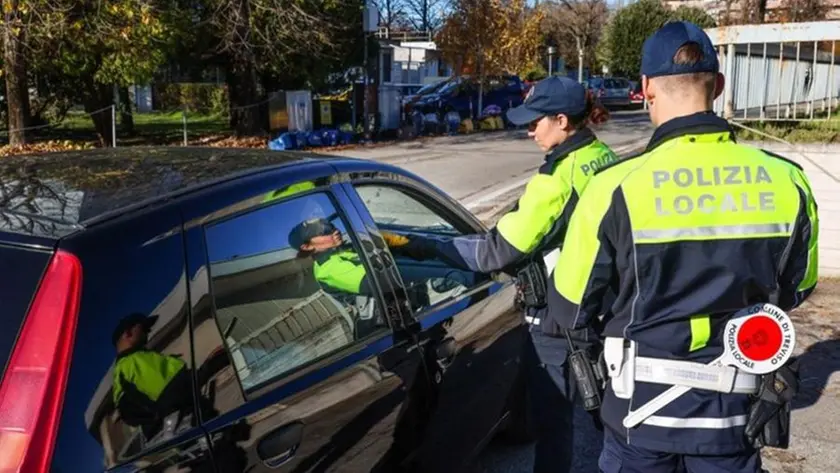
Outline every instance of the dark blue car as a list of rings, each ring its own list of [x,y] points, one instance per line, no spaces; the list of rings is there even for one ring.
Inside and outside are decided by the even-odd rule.
[[[113,149],[6,158],[0,166],[0,296],[3,328],[0,332],[0,470],[18,472],[313,472],[462,471],[493,435],[504,432],[512,440],[528,440],[528,426],[519,359],[527,335],[513,302],[515,289],[503,276],[486,276],[399,254],[388,247],[381,233],[453,235],[483,231],[482,225],[458,203],[427,182],[399,168],[369,161],[262,150],[166,147]],[[297,246],[296,228],[313,228],[314,221],[328,229],[345,258],[327,275],[314,243]],[[366,292],[334,282],[344,273],[366,280]]]
[[[413,104],[413,109],[418,110],[425,114],[430,113],[436,113],[443,117],[450,111],[456,111],[463,118],[480,116],[479,103],[479,92],[483,92],[481,108],[485,108],[493,104],[503,111],[521,104],[524,98],[526,87],[517,75],[487,77],[483,91],[479,86],[478,80],[469,76],[463,76],[455,78],[436,91],[425,95]]]

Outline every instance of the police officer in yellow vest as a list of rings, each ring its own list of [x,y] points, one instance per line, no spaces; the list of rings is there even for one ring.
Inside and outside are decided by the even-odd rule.
[[[302,222],[294,227],[289,234],[289,245],[299,251],[299,256],[311,255],[314,259],[313,271],[315,279],[321,284],[341,293],[365,296],[373,296],[373,290],[365,268],[357,252],[350,245],[346,244],[341,233],[329,220],[322,218],[313,218]],[[395,252],[419,259],[417,251],[422,250],[400,235],[384,232],[382,236],[386,242]]]
[[[547,291],[553,290],[553,286],[547,284],[547,278],[552,272],[558,246],[562,246],[568,222],[582,193],[597,169],[618,159],[612,150],[597,138],[588,125],[605,121],[607,116],[606,110],[593,100],[580,83],[567,77],[554,76],[543,80],[534,85],[521,106],[509,110],[507,114],[510,121],[518,125],[529,125],[529,134],[546,154],[544,163],[527,185],[515,208],[500,219],[495,227],[486,234],[462,236],[452,239],[412,238],[411,243],[423,247],[428,255],[436,256],[458,267],[477,272],[488,273],[500,270],[517,273],[522,288],[534,351],[530,351],[532,359],[526,360],[527,378],[535,414],[537,442],[535,449],[534,472],[567,472],[571,469],[573,445],[573,411],[576,389],[570,378],[566,361],[568,350],[566,339],[554,323],[545,319]],[[594,334],[583,331],[574,338],[595,340]]]
[[[645,41],[642,54],[642,86],[656,130],[644,152],[602,169],[589,184],[572,218],[553,284],[557,287],[548,317],[570,329],[584,329],[599,320],[605,334],[604,355],[609,376],[601,412],[605,428],[604,446],[599,463],[602,473],[666,473],[683,467],[690,473],[725,472],[757,473],[762,471],[758,446],[784,446],[789,402],[798,385],[795,361],[764,377],[738,372],[735,382],[720,391],[698,387],[662,405],[654,398],[724,352],[723,328],[740,309],[758,303],[773,303],[785,311],[797,307],[811,292],[817,283],[817,208],[804,172],[797,164],[777,155],[737,143],[728,122],[714,115],[711,107],[723,88],[716,52],[708,36],[693,23],[675,22],[666,24]]]
[[[262,202],[265,203],[280,199],[313,189],[316,187],[313,181],[304,181],[302,182],[296,183],[289,186],[271,191],[264,195]]]
[[[158,316],[147,317],[141,314],[134,313],[120,320],[112,335],[112,342],[118,352],[113,373],[113,400],[124,422],[130,425],[141,427],[145,436],[148,440],[160,431],[164,417],[179,410],[184,414],[192,412],[192,391],[189,372],[184,361],[177,357],[160,353],[146,348],[149,333]]]
[[[345,247],[341,232],[327,219],[315,218],[302,222],[294,227],[289,234],[289,245],[304,254],[311,254],[314,259],[313,272],[317,281],[337,291],[351,294],[371,296],[372,290],[368,276],[358,254],[353,250]]]

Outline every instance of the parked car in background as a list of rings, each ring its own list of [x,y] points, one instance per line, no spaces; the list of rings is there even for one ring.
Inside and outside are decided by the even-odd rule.
[[[623,78],[613,78],[596,77],[587,80],[587,87],[593,91],[599,98],[602,104],[608,107],[626,107],[631,104],[630,95],[630,81]]]
[[[428,85],[419,84],[397,83],[392,83],[387,86],[392,89],[396,88],[402,100],[405,100],[406,98],[415,96],[419,92],[424,89],[430,86]]]
[[[430,113],[437,113],[442,117],[450,111],[458,112],[463,119],[472,116],[478,116],[481,112],[478,108],[480,90],[483,94],[482,107],[494,105],[503,110],[520,105],[524,99],[526,87],[519,77],[514,75],[487,77],[485,87],[481,91],[477,78],[470,76],[462,76],[454,78],[441,88],[432,93],[426,94],[414,104],[413,108],[425,114]]]
[[[451,78],[446,79],[434,83],[423,86],[412,94],[404,96],[401,101],[401,104],[406,115],[410,114],[413,108],[413,104],[424,97],[425,95],[433,93],[442,88],[453,79]]]
[[[644,96],[642,92],[641,85],[641,81],[632,81],[630,91],[630,103],[633,105],[644,105]]]
[[[222,473],[408,471],[459,472],[492,436],[503,431],[510,438],[527,439],[524,386],[518,360],[528,334],[514,305],[515,289],[509,280],[460,270],[437,260],[417,261],[388,248],[381,232],[449,236],[485,230],[481,223],[450,196],[406,170],[371,161],[254,149],[133,147],[5,158],[0,181],[10,197],[0,209],[0,297],[4,302],[0,343],[0,470],[18,472],[185,471]],[[134,356],[154,361],[115,366],[116,361]]]

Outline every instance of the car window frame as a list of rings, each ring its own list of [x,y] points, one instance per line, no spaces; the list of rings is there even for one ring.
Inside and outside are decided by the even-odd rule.
[[[202,222],[200,228],[204,246],[203,260],[207,268],[208,292],[210,296],[210,311],[219,337],[232,367],[235,366],[229,349],[223,336],[223,329],[219,324],[217,308],[213,285],[213,279],[208,250],[207,227],[229,221],[245,215],[316,194],[326,194],[343,224],[366,269],[371,276],[369,281],[373,286],[375,303],[386,311],[386,306],[383,299],[381,284],[362,244],[361,240],[352,224],[352,218],[347,213],[357,211],[352,207],[348,207],[336,191],[341,192],[339,184],[333,184],[325,186],[320,186],[237,211]],[[265,380],[246,389],[236,369],[232,369],[245,404],[249,403],[310,374],[330,366],[340,360],[349,358],[368,349],[376,341],[393,335],[395,329],[387,316],[388,327],[384,326],[338,349],[307,361],[275,377]],[[294,185],[308,181],[308,178],[289,181]]]
[[[374,220],[361,197],[356,190],[356,186],[377,185],[392,187],[404,192],[450,222],[463,235],[487,232],[486,227],[464,208],[459,203],[437,188],[431,185],[426,185],[408,177],[391,175],[391,176],[362,177],[351,180],[348,184],[349,188],[346,192],[352,192],[355,196],[354,200],[359,207],[358,211],[364,214],[366,219],[370,220],[375,229],[379,232],[379,226]],[[450,297],[425,307],[418,311],[409,306],[405,308],[413,319],[421,322],[435,314],[489,289],[498,284],[495,273],[487,274],[487,279],[469,288],[456,296]],[[402,291],[408,291],[401,275],[397,282],[402,286]]]

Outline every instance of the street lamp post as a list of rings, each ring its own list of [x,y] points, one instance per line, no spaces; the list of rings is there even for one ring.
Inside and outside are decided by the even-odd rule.
[[[376,3],[371,0],[366,0],[363,15],[363,51],[364,56],[363,63],[364,74],[363,105],[363,112],[364,114],[363,121],[364,130],[362,135],[366,141],[370,135],[369,110],[369,87],[370,81],[369,74],[368,41],[369,33],[377,31],[379,20],[379,12]]]
[[[556,52],[556,48],[553,46],[549,46],[547,51],[548,53],[548,75],[551,76],[553,71],[553,56]]]

